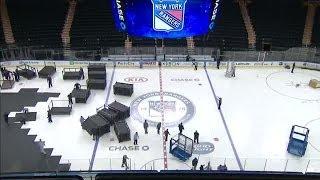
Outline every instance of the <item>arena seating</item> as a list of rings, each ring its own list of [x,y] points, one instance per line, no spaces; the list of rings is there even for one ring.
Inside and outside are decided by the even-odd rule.
[[[318,7],[316,11],[316,13],[314,21],[313,33],[312,38],[312,44],[316,46],[316,47],[320,47],[320,32],[319,34],[320,30],[320,7]]]
[[[262,41],[270,43],[272,47],[270,48],[273,50],[277,50],[277,47],[296,47],[302,45],[302,40],[305,22],[306,14],[307,7],[303,6],[303,1],[281,0],[283,1],[273,0],[259,0],[251,2],[253,3],[248,6],[249,10],[250,16],[254,25],[257,37],[257,42],[256,46],[258,50],[262,48]]]
[[[155,40],[152,38],[146,38],[140,37],[142,38],[138,37],[133,37],[131,38],[133,47],[154,47],[155,45]]]
[[[26,1],[16,0],[7,1],[7,5],[8,11],[11,21],[12,28],[17,45],[24,46],[40,46],[46,48],[58,48],[62,47],[62,44],[60,35],[64,22],[65,15],[67,11],[68,3],[64,0],[57,0],[53,1],[49,0],[30,0]]]
[[[186,47],[187,45],[187,43],[186,38],[182,38],[178,39],[164,39],[164,45],[170,47]]]
[[[135,38],[130,38],[132,39],[133,47],[154,47],[155,45],[155,40],[152,38],[141,38],[133,37]],[[186,47],[187,45],[187,43],[186,38],[182,38],[178,39],[164,39],[164,45],[168,47]],[[162,44],[162,40],[160,39],[158,39],[157,42],[158,47],[160,47]]]
[[[6,44],[5,41],[4,34],[3,30],[2,23],[0,23],[0,47]]]
[[[111,5],[110,1],[96,0],[89,0],[85,1],[80,1],[77,5],[74,19],[73,24],[71,30],[71,49],[80,49],[81,47],[92,50],[97,50],[101,47],[120,46],[124,46],[124,42],[125,38],[124,34],[117,31],[114,24],[112,13]]]
[[[216,25],[214,31],[208,33],[208,35],[197,37],[194,38],[195,46],[206,47],[204,46],[214,47],[218,47],[222,48],[223,40],[225,40],[225,46],[226,50],[239,49],[247,48],[248,46],[247,34],[238,3],[231,1],[222,1],[221,8],[219,15],[216,20]]]

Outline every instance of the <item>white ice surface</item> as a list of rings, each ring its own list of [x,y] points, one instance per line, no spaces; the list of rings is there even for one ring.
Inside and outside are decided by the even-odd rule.
[[[247,170],[304,171],[308,165],[308,171],[320,172],[320,90],[310,88],[306,85],[312,77],[320,79],[320,72],[296,69],[296,73],[292,74],[283,68],[237,68],[235,78],[228,79],[224,75],[225,69],[218,70],[209,68],[208,72],[217,96],[222,97],[222,111],[242,165]],[[82,130],[79,119],[82,114],[85,118],[96,113],[96,108],[103,105],[106,100],[107,92],[113,68],[107,68],[108,82],[105,90],[93,90],[86,104],[74,104],[71,116],[53,116],[53,124],[48,124],[47,119],[47,109],[48,103],[51,99],[67,99],[67,94],[72,91],[75,80],[62,80],[62,68],[59,68],[53,79],[53,88],[48,89],[46,79],[22,80],[10,90],[1,90],[1,92],[17,92],[22,88],[39,88],[39,92],[58,92],[62,94],[57,98],[49,98],[48,102],[41,102],[34,107],[30,107],[30,111],[37,111],[37,121],[29,122],[22,128],[31,128],[29,134],[38,134],[36,141],[40,138],[46,141],[46,147],[54,148],[53,155],[62,155],[61,163],[66,162],[71,162],[71,170],[88,170],[95,143],[86,131]],[[190,68],[163,68],[162,72],[163,90],[183,95],[192,101],[196,108],[195,116],[189,121],[184,123],[185,128],[184,134],[192,138],[196,129],[200,134],[200,142],[212,142],[216,148],[211,154],[201,155],[199,164],[206,164],[209,160],[214,168],[223,163],[227,164],[229,169],[237,170],[239,168],[222,120],[218,110],[204,69],[200,67],[197,72]],[[137,131],[140,136],[138,145],[140,149],[144,146],[149,146],[149,151],[110,151],[109,146],[133,146],[133,141],[124,142],[119,144],[112,126],[110,133],[101,137],[99,141],[92,170],[121,169],[121,158],[125,153],[130,159],[132,169],[149,168],[162,169],[163,165],[162,137],[156,134],[156,127],[149,127],[149,134],[145,135],[140,121],[129,118],[127,121],[132,134]],[[111,87],[109,103],[115,100],[129,106],[132,101],[140,95],[159,90],[159,68],[116,68],[112,86],[116,81],[123,82],[125,77],[146,77],[149,81],[134,84],[134,93],[131,97],[115,96]],[[292,125],[306,126],[310,129],[308,149],[304,157],[298,158],[288,154],[286,150]],[[189,169],[191,165],[191,160],[199,155],[192,156],[187,162],[183,163],[177,160],[168,151],[168,169]],[[176,78],[192,79],[196,78],[200,81],[178,82],[171,80]],[[172,137],[178,133],[178,127],[168,127]],[[85,80],[81,80],[79,84],[85,84]],[[87,78],[86,67],[84,71]],[[295,84],[301,84],[297,88]],[[213,140],[218,137],[218,141]],[[13,112],[10,116],[14,116]]]

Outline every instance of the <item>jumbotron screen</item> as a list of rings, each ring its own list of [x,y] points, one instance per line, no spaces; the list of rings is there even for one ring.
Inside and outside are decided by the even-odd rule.
[[[215,21],[219,13],[221,0],[111,0],[112,2],[113,14],[116,26],[119,31],[125,32],[132,36],[156,38],[175,38],[186,37],[204,34],[211,30],[213,30],[215,26]]]

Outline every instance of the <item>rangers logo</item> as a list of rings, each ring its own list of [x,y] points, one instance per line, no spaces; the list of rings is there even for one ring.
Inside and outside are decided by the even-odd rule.
[[[193,118],[195,111],[195,107],[191,101],[187,98],[179,94],[171,92],[163,92],[163,107],[160,98],[160,92],[149,92],[151,93],[144,94],[136,98],[130,105],[131,117],[132,118],[139,121],[143,123],[146,119],[150,126],[155,126],[162,121],[162,107],[164,112],[164,121],[165,119],[164,125],[165,127],[178,125],[181,122],[185,122]]]
[[[159,101],[149,101],[149,116],[152,117],[156,117],[156,116],[160,117],[161,115],[161,102]],[[164,104],[164,111],[170,111],[175,112],[176,110],[176,101],[165,101],[163,102]]]
[[[156,31],[179,31],[183,29],[184,24],[184,20],[185,4],[188,0],[151,0],[153,4],[153,29]]]

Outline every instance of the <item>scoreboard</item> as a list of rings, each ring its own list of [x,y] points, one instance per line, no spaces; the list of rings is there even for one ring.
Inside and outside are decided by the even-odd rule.
[[[219,17],[221,4],[222,0],[111,0],[111,3],[113,11],[113,16],[117,30],[127,33],[132,36],[156,38],[180,38],[204,34],[211,30],[214,30],[215,26],[215,20]]]

